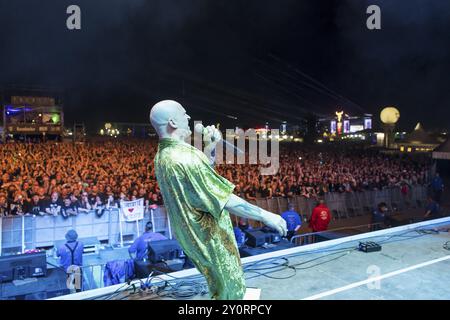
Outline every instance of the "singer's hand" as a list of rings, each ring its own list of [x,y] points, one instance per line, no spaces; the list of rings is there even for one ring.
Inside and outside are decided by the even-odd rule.
[[[207,132],[204,136],[205,147],[206,146],[210,148],[214,148],[217,143],[222,139],[222,135],[220,131],[217,129],[216,129],[214,125],[210,125],[212,126],[208,126],[205,128]]]
[[[285,237],[287,234],[287,224],[285,220],[279,215],[268,212],[264,212],[263,218],[262,222],[269,227],[277,231],[281,236]]]

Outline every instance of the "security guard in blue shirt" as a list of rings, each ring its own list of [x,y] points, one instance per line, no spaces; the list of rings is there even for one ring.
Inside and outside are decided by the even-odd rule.
[[[145,232],[135,240],[128,250],[131,258],[134,253],[136,254],[135,260],[143,261],[146,257],[148,250],[148,242],[153,241],[167,240],[167,238],[161,234],[156,232],[152,232],[153,228],[152,222],[148,221],[145,228]]]

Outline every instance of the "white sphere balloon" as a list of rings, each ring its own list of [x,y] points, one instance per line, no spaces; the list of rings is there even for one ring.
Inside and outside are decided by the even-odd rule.
[[[394,107],[386,107],[381,111],[380,116],[381,121],[386,124],[395,124],[398,120],[400,118],[400,114],[399,110]]]

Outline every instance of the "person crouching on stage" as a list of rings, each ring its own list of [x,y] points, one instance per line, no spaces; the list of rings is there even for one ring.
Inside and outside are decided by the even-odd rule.
[[[142,235],[135,239],[135,240],[128,250],[131,258],[133,258],[132,254],[136,254],[134,259],[136,260],[143,261],[146,256],[148,248],[148,242],[153,241],[167,240],[167,237],[159,233],[153,231],[153,226],[151,221],[148,221],[145,227],[145,231]]]

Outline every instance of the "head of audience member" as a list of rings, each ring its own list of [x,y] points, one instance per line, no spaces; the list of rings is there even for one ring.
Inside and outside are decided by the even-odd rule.
[[[58,201],[59,196],[57,192],[52,192],[51,197],[51,201],[54,203]]]
[[[295,207],[293,203],[291,202],[289,202],[288,205],[288,211],[295,211]]]
[[[63,201],[65,206],[70,206],[72,202],[70,198],[71,197],[65,197]]]

